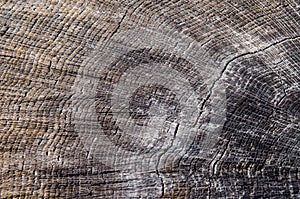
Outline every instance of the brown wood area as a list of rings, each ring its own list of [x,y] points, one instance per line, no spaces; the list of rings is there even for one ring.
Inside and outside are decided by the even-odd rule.
[[[85,0],[19,1],[1,0],[0,8],[0,198],[216,198],[300,198],[300,0],[136,0]]]

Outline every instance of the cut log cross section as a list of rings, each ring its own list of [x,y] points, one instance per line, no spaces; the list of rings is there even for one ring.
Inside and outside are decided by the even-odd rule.
[[[164,31],[159,31],[148,29],[132,29],[124,32],[117,33],[103,46],[99,46],[91,55],[92,59],[88,59],[82,74],[79,75],[74,85],[75,94],[73,99],[74,109],[73,122],[86,148],[96,158],[107,165],[124,171],[130,169],[134,176],[144,170],[153,171],[164,169],[166,162],[171,164],[189,153],[193,145],[198,147],[198,156],[204,158],[209,154],[218,140],[219,134],[225,121],[226,103],[225,88],[220,79],[213,92],[208,88],[215,84],[218,77],[213,65],[206,65],[203,51],[189,38],[176,33],[168,34]],[[136,169],[138,163],[143,165],[142,170]],[[92,118],[93,122],[86,122],[86,116]],[[135,38],[129,45],[127,38]],[[211,95],[216,98],[214,100],[208,99]]]
[[[146,147],[157,148],[158,151],[162,143],[157,142],[164,140],[168,133],[166,132],[160,132],[156,142],[154,143],[145,143],[143,148],[138,146],[143,144],[143,138],[147,139],[147,135],[143,134],[143,131],[137,131],[137,129],[128,130],[138,134],[142,134],[140,138],[137,136],[127,136],[127,141],[121,139],[127,134],[114,124],[117,123],[108,116],[113,114],[111,110],[111,105],[106,106],[110,102],[111,91],[113,88],[112,83],[116,84],[123,73],[126,73],[127,69],[132,68],[132,70],[142,64],[149,68],[148,71],[157,70],[160,64],[165,65],[183,74],[182,76],[187,80],[189,84],[188,86],[193,88],[195,93],[196,93],[200,99],[202,93],[206,88],[201,77],[199,72],[193,70],[191,64],[184,60],[181,60],[173,56],[174,60],[168,59],[170,55],[162,54],[159,52],[152,53],[147,50],[138,50],[125,55],[126,59],[122,59],[117,63],[113,63],[110,71],[101,78],[98,87],[97,97],[96,99],[98,103],[97,107],[97,113],[100,114],[99,119],[102,128],[110,137],[114,137],[116,139],[116,144],[120,145],[128,149],[132,146],[134,151],[139,150],[146,152],[147,151]],[[167,99],[171,95],[167,95],[166,91],[172,91],[169,89],[164,87],[164,85],[157,84],[157,86],[151,86],[152,90],[151,94],[144,89],[150,87],[142,85],[143,86],[136,88],[139,92],[141,104],[140,107],[144,106],[148,110],[150,107],[149,103],[154,102],[152,99],[144,99],[147,94],[152,98],[156,99],[157,103],[169,103],[169,109],[171,109],[167,114],[166,121],[169,125],[161,125],[170,130],[170,124],[178,117],[179,112],[178,108],[179,103],[171,99]],[[128,110],[125,110],[131,115],[139,113],[132,112],[133,110],[137,110],[139,107],[134,107],[135,105],[130,98]],[[135,91],[131,97],[137,98]],[[153,132],[148,135],[150,138],[154,136]],[[159,64],[156,68],[150,65],[155,64]],[[124,103],[119,99],[120,107]],[[122,89],[129,89],[124,84]],[[157,109],[155,115],[161,110]],[[173,99],[177,95],[173,93]],[[153,79],[150,75],[149,80]],[[120,99],[124,99],[123,95]],[[134,141],[134,145],[130,143]],[[125,99],[130,97],[125,96]],[[106,109],[110,112],[105,112]],[[164,78],[162,75],[160,78]],[[130,78],[129,81],[133,81]],[[159,92],[163,92],[160,95]],[[197,109],[199,107],[193,107]],[[175,125],[176,127],[179,123]],[[118,136],[118,131],[120,131]],[[172,110],[173,105],[173,112]]]
[[[0,0],[0,199],[24,198],[212,198],[300,198],[299,172],[300,168],[300,9],[299,0],[226,1],[214,0],[145,0],[141,1],[97,0],[81,0],[77,1],[61,0],[42,1],[34,0]]]
[[[96,146],[88,150],[95,151],[95,157],[104,153],[98,138],[104,136],[111,141],[116,153],[122,149],[126,150],[128,154],[142,155],[149,152],[152,156],[168,150],[172,153],[184,153],[196,136],[202,137],[203,147],[202,154],[208,153],[218,138],[218,134],[225,120],[225,87],[219,84],[220,90],[217,97],[221,100],[205,105],[209,92],[207,84],[213,82],[214,76],[209,73],[211,69],[199,60],[203,55],[196,46],[192,47],[191,39],[177,35],[164,35],[156,30],[138,29],[116,34],[106,46],[100,46],[92,55],[85,67],[84,71],[91,71],[95,76],[83,73],[78,79],[74,87],[79,93],[74,100],[74,104],[89,105],[78,101],[91,97],[91,102],[95,107],[94,112],[95,124],[87,123],[85,124],[99,126],[94,133],[90,132],[88,127],[82,130],[78,129],[80,135],[88,137],[86,147]],[[83,110],[74,114],[74,124],[82,124],[82,116],[86,108],[74,105],[76,110]],[[180,57],[189,50],[194,51],[199,57],[194,58]],[[129,45],[121,40],[124,38],[135,36],[139,38]],[[172,45],[185,45],[186,50],[174,51]],[[82,81],[89,81],[81,76],[89,78],[90,84],[86,85]],[[135,46],[139,46],[139,50],[131,50]],[[94,92],[94,97],[85,94]],[[81,92],[89,88],[90,92]],[[165,109],[165,113],[158,113]],[[123,159],[127,156],[122,153]],[[206,109],[208,107],[214,111]]]

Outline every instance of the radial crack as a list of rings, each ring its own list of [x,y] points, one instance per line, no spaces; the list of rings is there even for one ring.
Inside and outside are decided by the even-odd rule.
[[[277,45],[279,45],[287,41],[299,39],[300,37],[300,36],[294,36],[296,37],[291,37],[285,38],[277,42],[271,44],[263,48],[253,52],[249,52],[241,54],[233,58],[226,63],[221,72],[218,78],[213,82],[211,88],[210,86],[209,92],[203,103],[202,102],[201,110],[203,110],[204,107],[206,103],[209,99],[214,88],[216,83],[217,82],[221,79],[224,73],[227,69],[230,64],[234,61],[240,58],[248,55],[252,55],[257,53],[262,52],[268,49]],[[212,166],[213,173],[216,173],[217,166],[219,161],[224,157],[224,155],[229,148],[229,146],[230,138],[229,138],[226,145],[225,149],[222,153],[219,159],[220,160],[212,161],[213,165]],[[201,115],[203,111],[201,111],[199,118],[200,118]]]
[[[170,146],[163,151],[164,152],[160,154],[158,158],[158,160],[156,166],[156,173],[158,177],[159,178],[160,178],[162,190],[161,193],[161,197],[163,197],[165,190],[163,179],[163,178],[160,174],[159,169],[159,165],[161,158],[173,145],[174,141],[176,138],[176,137],[179,127],[180,124],[178,123],[175,128],[172,140],[171,139],[171,143]]]
[[[203,109],[210,97],[214,88],[216,83],[220,80],[230,64],[234,61],[240,58],[248,55],[252,55],[257,53],[262,52],[274,46],[278,45],[287,41],[294,40],[300,38],[300,36],[294,36],[296,37],[291,37],[285,38],[277,42],[275,42],[261,49],[257,50],[253,52],[249,52],[241,54],[237,56],[236,56],[228,61],[224,66],[220,73],[220,74],[216,80],[214,81],[209,89],[209,93],[208,94],[204,100],[201,106],[201,110],[200,114],[198,118],[200,118],[201,114],[203,113]]]
[[[113,32],[111,34],[107,40],[107,42],[111,40],[111,39],[118,31],[120,29],[121,25],[125,18],[128,12],[128,11],[127,9],[119,22],[118,22],[117,26]]]

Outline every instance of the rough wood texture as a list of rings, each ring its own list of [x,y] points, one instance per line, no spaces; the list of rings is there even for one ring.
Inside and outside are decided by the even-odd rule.
[[[299,0],[283,1],[221,1],[171,0],[153,1],[6,1],[0,2],[0,93],[0,149],[0,198],[300,198],[299,166],[300,114],[300,5]]]

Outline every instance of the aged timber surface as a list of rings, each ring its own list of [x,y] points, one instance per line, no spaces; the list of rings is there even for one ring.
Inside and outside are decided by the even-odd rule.
[[[0,126],[0,198],[300,198],[300,192],[300,25],[300,4],[298,0],[228,1],[189,0],[101,1],[59,1],[16,1],[2,0],[0,4]]]

